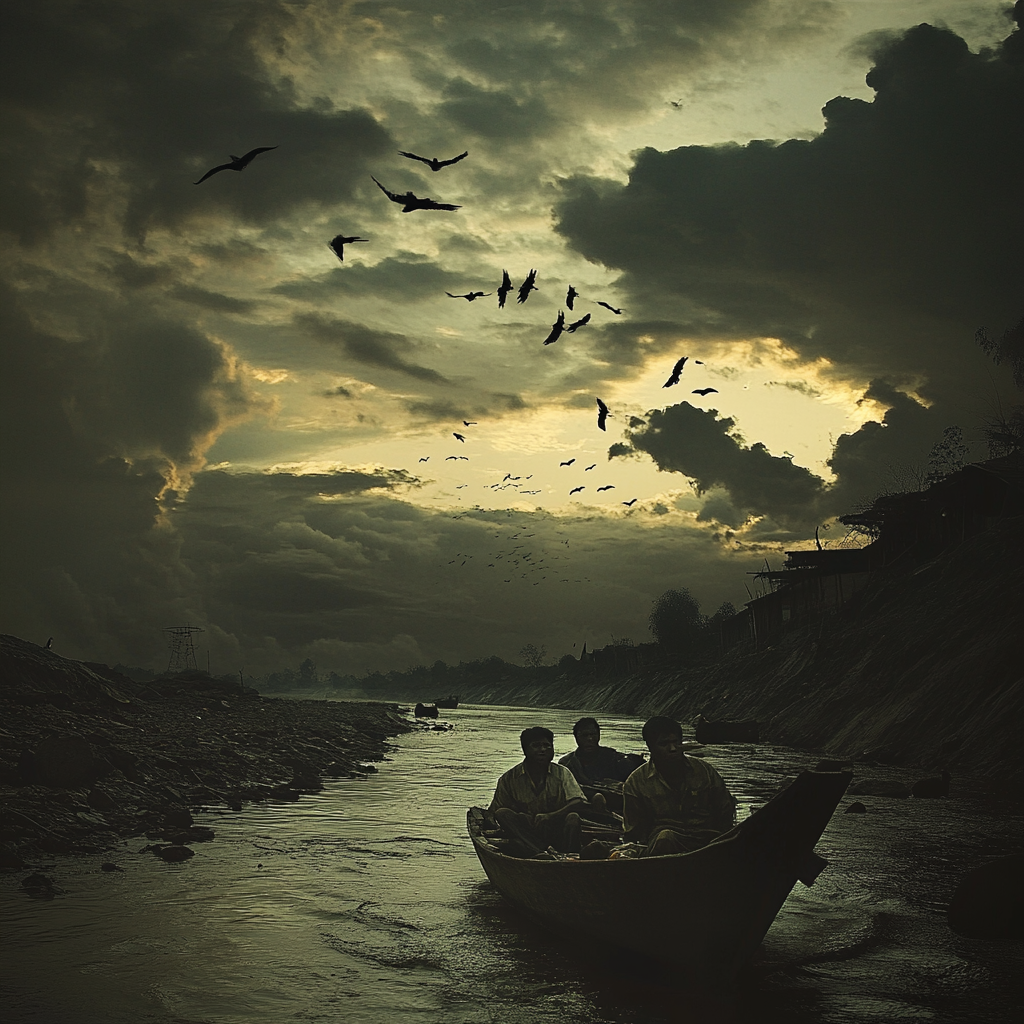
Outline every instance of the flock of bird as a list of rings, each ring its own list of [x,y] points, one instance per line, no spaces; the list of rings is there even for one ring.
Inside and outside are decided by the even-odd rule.
[[[399,194],[389,190],[375,177],[371,175],[372,180],[390,201],[401,206],[403,213],[425,210],[454,211],[460,209],[459,205],[439,202],[429,197],[418,197],[411,191]],[[275,150],[277,146],[256,147],[240,157],[231,155],[229,162],[212,167],[194,184],[198,185],[223,170],[243,171],[260,154]],[[588,313],[567,325],[565,312],[561,308],[542,344],[546,346],[557,342],[563,334],[572,334],[591,322],[592,313]],[[458,163],[469,155],[468,150],[450,159],[428,158],[406,151],[399,151],[399,155],[425,164],[433,173]],[[367,238],[339,234],[326,244],[340,261],[344,262],[344,247],[349,244],[370,242]],[[517,290],[517,304],[524,304],[532,292],[537,290],[537,270],[531,269]],[[503,309],[513,286],[509,272],[503,269],[501,282],[496,289],[498,307]],[[688,356],[683,356],[675,364],[663,387],[672,387],[680,382]],[[597,427],[604,432],[610,411],[599,396],[596,400],[597,410]],[[496,294],[492,292],[473,291],[457,294],[445,291],[449,297],[465,299],[469,302]],[[573,313],[575,301],[583,296],[570,284],[565,297],[565,306]],[[503,489],[522,479],[509,473],[501,483],[484,486],[492,489]],[[595,304],[608,310],[615,315],[622,315],[623,311],[602,300],[596,300]],[[448,455],[444,461],[471,461],[467,455]],[[703,397],[718,390],[709,387],[690,392]],[[569,496],[585,491],[585,484],[570,489]],[[466,442],[465,434],[455,431],[452,435],[462,443]],[[614,485],[608,484],[597,488],[598,493],[614,489]],[[621,503],[630,508],[638,500],[634,498]],[[540,490],[520,490],[524,494],[538,494]],[[476,426],[476,422],[462,421],[465,427]],[[576,460],[570,459],[559,466],[571,466]],[[418,459],[422,463],[429,461],[428,456]]]

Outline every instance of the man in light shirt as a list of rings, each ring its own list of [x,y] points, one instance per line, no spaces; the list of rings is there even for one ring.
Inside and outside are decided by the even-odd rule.
[[[505,832],[532,856],[542,855],[550,846],[564,853],[579,853],[581,839],[581,825],[578,810],[586,804],[586,798],[571,772],[561,765],[552,763],[554,754],[554,739],[552,731],[541,726],[524,729],[520,737],[525,760],[499,777],[490,809]]]

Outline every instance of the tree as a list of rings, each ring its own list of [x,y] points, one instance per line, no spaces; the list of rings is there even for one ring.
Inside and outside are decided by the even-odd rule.
[[[531,643],[523,646],[519,653],[526,666],[535,669],[542,667],[544,658],[546,655],[546,649],[543,645],[539,648]]]
[[[668,590],[657,599],[649,617],[649,627],[656,642],[666,651],[679,654],[690,651],[699,646],[706,623],[705,617],[701,614],[699,603],[686,588]]]
[[[933,446],[929,455],[929,472],[927,478],[929,484],[937,482],[959,471],[965,465],[969,449],[964,439],[962,429],[957,426],[951,426],[944,429],[942,439]]]

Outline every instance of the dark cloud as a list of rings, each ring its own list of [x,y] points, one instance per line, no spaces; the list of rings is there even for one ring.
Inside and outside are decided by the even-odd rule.
[[[352,195],[357,182],[366,181],[367,161],[395,149],[389,135],[365,110],[336,110],[327,102],[303,107],[288,79],[272,74],[263,55],[276,49],[295,20],[288,3],[265,0],[239,8],[197,0],[155,5],[116,0],[104,4],[14,2],[5,9],[6,28],[0,53],[4,155],[0,185],[0,223],[25,240],[36,238],[58,225],[82,218],[91,206],[118,197],[129,234],[142,236],[154,225],[179,226],[190,218],[226,214],[255,223],[307,203],[333,204]],[[260,145],[280,147],[257,158],[243,173],[224,171],[198,186],[191,184],[209,168]]]
[[[196,306],[218,312],[238,314],[247,314],[252,312],[260,306],[257,301],[240,299],[193,286],[183,285],[177,285],[168,293],[171,297]]]
[[[466,278],[448,271],[426,257],[411,253],[402,253],[396,256],[387,256],[375,264],[353,263],[336,267],[317,277],[304,277],[274,286],[270,291],[288,297],[316,303],[333,300],[340,295],[386,298],[388,302],[415,302],[429,296],[445,298],[444,291],[458,291],[465,284],[480,290],[481,281]]]
[[[294,318],[296,324],[308,334],[324,344],[338,347],[348,356],[368,365],[399,372],[420,380],[446,384],[446,378],[434,370],[407,361],[402,355],[415,351],[415,346],[403,335],[377,330],[349,321],[331,319],[315,314],[299,314]]]
[[[517,139],[521,140],[539,134],[544,134],[551,128],[552,118],[545,104],[538,98],[519,99],[508,92],[482,89],[460,78],[449,82],[444,91],[444,98],[437,110],[460,128],[480,136],[507,141]]]
[[[586,177],[568,181],[558,211],[558,230],[586,257],[626,271],[623,283],[650,308],[665,294],[678,327],[691,336],[772,336],[782,338],[808,357],[822,356],[875,373],[896,369],[942,376],[936,349],[950,350],[953,335],[970,338],[976,325],[1015,312],[1024,275],[1024,254],[1015,241],[1024,231],[1024,212],[1004,199],[1014,192],[1024,130],[1024,68],[1001,51],[972,54],[954,33],[922,24],[881,46],[867,82],[878,92],[873,103],[839,97],[825,105],[826,130],[814,140],[686,147],[665,153],[646,148],[638,154],[626,185]]]
[[[778,522],[799,524],[814,520],[825,482],[805,468],[795,465],[790,458],[771,455],[761,442],[747,446],[736,430],[735,419],[719,416],[717,410],[700,410],[684,402],[664,409],[649,412],[644,426],[627,428],[626,437],[634,449],[649,454],[660,469],[684,474],[693,481],[698,494],[720,487],[727,491],[731,504],[740,511],[756,515],[769,515]],[[616,445],[609,454],[620,454]]]

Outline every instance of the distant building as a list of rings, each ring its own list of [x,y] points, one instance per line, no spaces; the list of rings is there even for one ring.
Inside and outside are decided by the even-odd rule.
[[[724,648],[751,637],[759,650],[771,645],[789,630],[816,621],[838,610],[867,584],[874,572],[902,563],[908,565],[929,559],[1008,518],[1024,515],[1024,475],[1018,458],[1010,456],[967,466],[919,492],[883,495],[862,511],[840,516],[839,521],[872,539],[865,547],[789,551],[782,570],[767,570],[754,575],[770,584],[770,592],[745,604],[747,609],[722,625]]]

